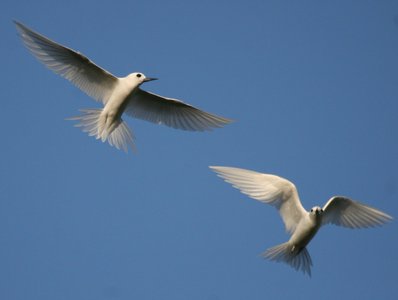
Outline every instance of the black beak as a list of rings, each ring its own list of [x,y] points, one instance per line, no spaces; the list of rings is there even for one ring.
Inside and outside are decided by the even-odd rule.
[[[151,81],[158,80],[158,78],[152,78],[146,77],[143,81],[143,82],[147,82]]]

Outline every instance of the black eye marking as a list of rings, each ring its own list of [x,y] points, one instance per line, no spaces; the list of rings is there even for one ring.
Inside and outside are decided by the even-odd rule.
[[[139,78],[143,75],[139,73],[135,76]]]

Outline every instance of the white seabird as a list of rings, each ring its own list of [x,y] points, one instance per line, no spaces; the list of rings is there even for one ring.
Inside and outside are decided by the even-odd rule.
[[[285,262],[297,270],[301,270],[311,276],[311,271],[312,261],[309,253],[306,248],[307,245],[315,235],[321,226],[329,223],[349,228],[363,228],[379,226],[393,219],[389,215],[379,210],[366,205],[343,196],[334,196],[322,207],[316,206],[307,212],[302,205],[299,198],[297,190],[294,184],[288,180],[275,175],[265,174],[243,169],[230,167],[210,166],[219,176],[239,190],[250,197],[273,206],[278,210],[284,222],[286,229],[291,235],[290,239],[284,243],[268,249],[262,255],[266,258],[280,262]]]
[[[47,67],[56,73],[67,79],[87,94],[104,105],[103,109],[84,109],[81,116],[69,118],[80,122],[75,126],[82,127],[83,131],[117,148],[121,148],[127,152],[128,146],[134,147],[133,141],[134,137],[128,126],[122,119],[122,114],[126,113],[133,117],[179,129],[193,131],[203,131],[222,126],[231,122],[231,120],[208,113],[176,99],[168,98],[145,91],[140,88],[141,84],[156,79],[147,77],[143,73],[135,72],[125,77],[117,77],[98,66],[82,54],[59,44],[30,29],[24,25],[15,21],[16,26],[25,45],[35,57]]]

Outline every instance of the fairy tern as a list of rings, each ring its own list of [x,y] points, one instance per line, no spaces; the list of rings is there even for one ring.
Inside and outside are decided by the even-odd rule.
[[[87,109],[81,110],[83,115],[69,119],[79,121],[76,127],[82,127],[83,131],[99,139],[127,152],[128,146],[134,147],[134,137],[128,126],[122,119],[122,114],[126,113],[133,117],[179,129],[193,131],[203,131],[222,126],[231,122],[231,120],[208,113],[176,99],[168,98],[145,91],[139,87],[144,83],[156,79],[150,78],[139,72],[132,73],[125,77],[117,77],[97,65],[81,53],[61,45],[34,31],[19,22],[14,21],[22,39],[25,45],[35,57],[47,67],[56,73],[67,79],[87,94],[104,105],[103,109]]]
[[[321,226],[329,223],[349,228],[363,228],[379,226],[392,219],[392,217],[381,211],[343,196],[334,196],[322,207],[316,206],[307,212],[303,207],[300,201],[297,190],[294,184],[288,180],[275,175],[265,174],[243,169],[230,167],[210,166],[218,175],[243,193],[254,199],[274,206],[279,212],[284,222],[286,229],[291,235],[290,239],[286,242],[268,249],[262,254],[264,257],[274,261],[286,263],[297,270],[301,270],[311,276],[311,271],[312,261],[309,253],[306,248],[307,245],[315,235]]]

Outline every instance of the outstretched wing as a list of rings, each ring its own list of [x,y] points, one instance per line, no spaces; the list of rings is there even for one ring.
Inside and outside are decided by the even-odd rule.
[[[393,219],[392,217],[385,213],[372,207],[365,205],[361,203],[342,196],[335,196],[328,201],[323,208],[322,226],[329,223],[350,228],[363,228],[379,226]]]
[[[277,208],[284,222],[288,232],[293,233],[297,225],[306,212],[301,203],[295,185],[286,179],[270,174],[264,174],[253,171],[238,168],[214,166],[210,166],[217,174],[227,182],[231,184],[245,194],[252,198],[271,205]]]
[[[99,101],[105,104],[109,98],[117,81],[117,78],[105,70],[96,65],[85,56],[73,50],[63,46],[37,33],[20,23],[15,21],[16,26],[25,45],[35,57],[47,67],[56,73],[67,79],[90,96]]]
[[[167,98],[139,89],[137,89],[136,93],[132,94],[129,99],[125,112],[131,116],[151,122],[164,125],[178,129],[193,131],[202,131],[209,130],[220,127],[231,122],[231,120],[208,113],[201,110],[176,99]]]

